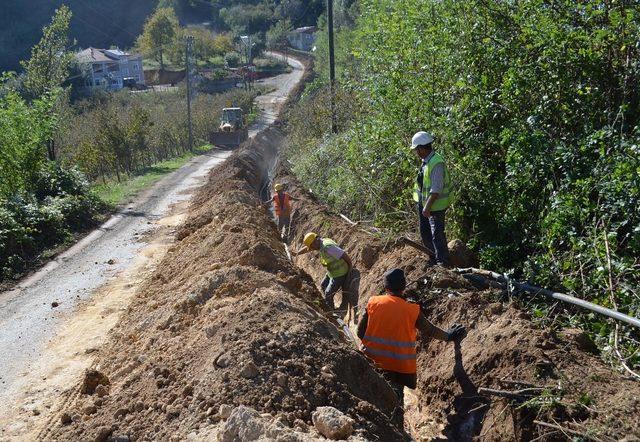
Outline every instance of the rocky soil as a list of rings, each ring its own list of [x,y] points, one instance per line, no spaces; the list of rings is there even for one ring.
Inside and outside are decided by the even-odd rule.
[[[214,434],[221,440],[271,440],[280,432],[279,440],[305,440],[327,436],[336,438],[402,440],[407,436],[393,427],[388,417],[398,405],[391,388],[318,307],[321,298],[310,277],[290,263],[266,211],[257,209],[258,195],[267,177],[266,167],[273,152],[265,141],[279,138],[272,130],[235,154],[215,171],[196,199],[191,216],[178,233],[179,242],[171,248],[157,270],[136,295],[106,345],[100,349],[94,369],[79,381],[77,396],[41,436],[58,440],[211,440]],[[336,410],[330,419],[323,419],[328,406]]]
[[[412,298],[421,304],[426,316],[443,329],[457,322],[465,324],[470,333],[460,345],[433,341],[421,344],[418,359],[417,409],[407,411],[405,427],[416,440],[448,439],[453,440],[563,440],[575,438],[583,440],[638,440],[640,436],[640,383],[614,370],[600,359],[585,334],[575,329],[546,331],[535,324],[516,299],[511,299],[502,291],[442,268],[429,266],[425,255],[400,241],[384,239],[365,225],[353,225],[329,210],[303,189],[286,168],[280,166],[277,181],[286,183],[290,192],[303,201],[296,203],[291,242],[294,249],[300,247],[302,237],[308,230],[332,238],[344,247],[354,261],[359,281],[351,286],[358,294],[344,301],[351,304],[344,320],[350,320],[365,307],[369,297],[383,292],[382,276],[389,268],[400,267],[406,271],[408,281],[418,281],[410,290]],[[312,255],[297,257],[295,263],[319,281],[323,275],[323,269]],[[464,267],[475,264],[473,258],[459,241],[450,241],[457,266]],[[501,391],[510,397],[498,396]],[[500,391],[488,392],[482,388]]]
[[[260,207],[283,134],[272,128],[216,169],[195,199],[190,215],[177,233],[177,242],[140,290],[96,359],[96,364],[74,388],[74,394],[41,437],[56,440],[131,441],[138,440],[271,440],[294,441],[331,439],[402,441],[411,437],[389,421],[398,402],[389,386],[323,308],[316,284],[324,272],[310,253],[290,262],[268,211]],[[566,440],[633,440],[640,437],[640,385],[604,365],[579,330],[540,330],[518,304],[500,292],[447,270],[428,266],[424,255],[398,241],[386,241],[359,225],[350,224],[318,203],[282,168],[277,175],[301,201],[296,208],[291,243],[298,249],[302,235],[310,229],[334,239],[350,253],[359,272],[358,295],[351,298],[346,318],[353,323],[371,295],[380,294],[382,273],[392,267],[403,267],[413,285],[411,294],[432,321],[443,328],[459,321],[468,327],[469,335],[461,344],[426,342],[419,347],[417,403],[407,411],[405,427],[415,440]],[[461,251],[461,264],[470,257]]]

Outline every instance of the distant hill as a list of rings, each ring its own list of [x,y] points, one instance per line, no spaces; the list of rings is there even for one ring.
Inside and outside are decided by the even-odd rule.
[[[279,20],[288,19],[295,26],[314,25],[318,17],[324,10],[325,0],[216,0],[212,2],[206,0],[3,0],[0,18],[0,72],[20,69],[19,61],[29,59],[31,47],[38,42],[42,34],[42,27],[49,23],[56,8],[63,4],[68,5],[73,13],[70,36],[76,43],[77,48],[118,46],[123,49],[131,47],[142,30],[145,20],[158,5],[164,7],[169,6],[174,8],[182,24],[209,22],[213,28],[245,33],[263,32]],[[352,4],[354,0],[340,0],[337,5],[337,11]],[[231,10],[226,15],[226,20],[219,14],[222,9]]]
[[[0,18],[0,71],[20,69],[19,61],[29,58],[31,47],[41,38],[43,26],[49,22],[56,8],[64,3],[70,7],[73,13],[70,36],[72,40],[77,40],[78,47],[108,47],[115,45],[125,48],[131,46],[141,31],[146,18],[156,7],[158,0],[21,0],[3,0]]]

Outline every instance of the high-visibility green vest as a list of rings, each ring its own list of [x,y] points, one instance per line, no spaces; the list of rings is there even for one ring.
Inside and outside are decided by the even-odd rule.
[[[425,204],[429,196],[431,185],[431,180],[430,178],[431,172],[436,165],[442,163],[444,170],[444,186],[442,191],[438,196],[431,208],[432,211],[438,211],[443,210],[449,207],[451,202],[451,182],[449,173],[442,157],[439,153],[434,153],[427,164],[422,166],[423,170],[422,195],[421,203]],[[414,191],[413,198],[415,202],[420,201],[420,188],[416,182],[414,186]]]
[[[347,274],[349,270],[349,267],[347,263],[344,259],[337,259],[327,253],[327,248],[331,246],[338,246],[333,240],[327,238],[323,238],[321,248],[319,249],[320,263],[327,268],[327,275],[331,278],[335,278],[343,276]]]

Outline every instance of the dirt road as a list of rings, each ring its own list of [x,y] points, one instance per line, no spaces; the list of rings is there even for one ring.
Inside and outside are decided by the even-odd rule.
[[[212,168],[221,163],[230,155],[229,151],[216,150],[195,158],[182,168],[168,176],[130,202],[127,207],[81,241],[9,292],[0,293],[0,405],[0,439],[21,434],[30,423],[12,418],[10,423],[2,419],[17,410],[39,416],[48,407],[47,394],[63,386],[62,378],[84,367],[94,346],[98,345],[113,325],[143,276],[156,265],[170,245],[173,229],[180,221],[188,201]],[[248,134],[254,136],[274,121],[282,104],[303,75],[303,65],[296,60],[289,59],[293,72],[264,80],[262,84],[275,87],[275,91],[258,97],[259,115]]]

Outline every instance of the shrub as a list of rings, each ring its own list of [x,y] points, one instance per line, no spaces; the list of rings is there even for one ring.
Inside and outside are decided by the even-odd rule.
[[[104,211],[106,207],[102,201],[94,195],[89,193],[84,195],[72,195],[60,196],[48,199],[45,203],[54,210],[61,213],[67,226],[74,231],[79,231],[90,227],[95,226],[98,215]]]
[[[640,304],[636,288],[640,282],[640,88],[640,52],[636,41],[640,22],[637,6],[626,2],[577,2],[565,0],[550,3],[537,0],[507,2],[496,0],[361,0],[362,13],[354,30],[337,29],[336,57],[341,88],[355,97],[358,119],[338,120],[340,132],[336,135],[327,132],[326,106],[317,106],[318,94],[308,94],[292,122],[307,130],[294,128],[291,154],[295,169],[319,196],[355,218],[374,219],[379,226],[396,230],[416,223],[410,192],[418,162],[407,147],[413,133],[421,129],[436,133],[436,148],[445,155],[457,193],[448,216],[450,233],[469,242],[480,257],[482,265],[637,316]],[[614,331],[608,322],[571,311],[561,321],[578,322],[600,336],[601,348],[610,349]],[[321,78],[326,80],[326,32],[319,37],[316,64]],[[639,352],[627,351],[629,364],[640,364]],[[615,336],[639,338],[623,325]]]
[[[76,169],[65,169],[51,162],[38,174],[39,178],[34,186],[36,194],[21,192],[5,199],[0,199],[0,281],[20,273],[27,269],[31,263],[37,260],[40,253],[47,249],[66,242],[73,233],[95,225],[98,215],[106,210],[106,205],[89,192],[86,178]]]
[[[236,52],[228,52],[224,57],[225,63],[226,63],[228,67],[238,67],[240,63],[241,59],[239,54]]]
[[[33,187],[33,193],[40,201],[47,197],[53,197],[61,195],[81,195],[86,193],[89,188],[89,184],[86,178],[78,168],[74,167],[64,168],[59,163],[53,162],[49,162],[36,174],[36,178]]]

